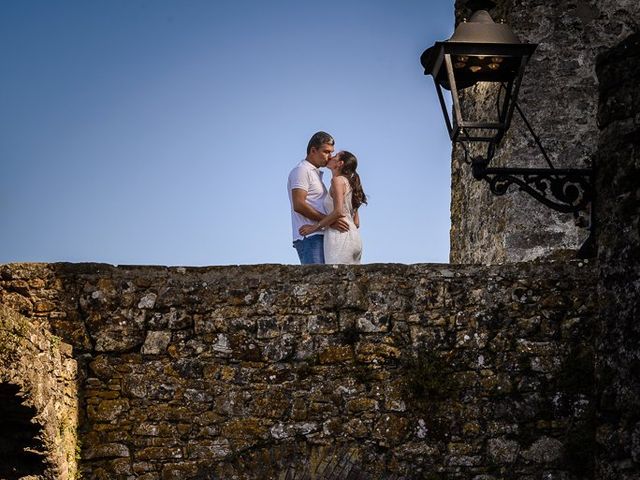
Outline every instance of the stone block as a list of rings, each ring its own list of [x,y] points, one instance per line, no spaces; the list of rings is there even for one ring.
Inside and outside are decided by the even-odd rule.
[[[264,358],[272,362],[281,362],[291,358],[295,355],[296,343],[296,337],[292,334],[283,334],[283,335],[266,343],[262,350]]]
[[[254,445],[266,439],[269,431],[266,422],[258,418],[246,417],[231,420],[221,426],[222,437],[229,440],[234,451],[239,451]]]
[[[391,319],[390,315],[386,314],[376,314],[369,312],[356,319],[356,326],[358,330],[364,333],[376,333],[389,331]]]
[[[231,446],[227,439],[221,439],[219,440],[203,440],[191,443],[187,449],[187,454],[188,458],[218,461],[223,459],[232,454]]]
[[[126,399],[110,400],[108,399],[100,401],[97,405],[88,407],[87,412],[90,419],[97,422],[114,421],[120,416],[126,413],[129,409],[129,401]]]
[[[310,334],[331,334],[335,333],[338,329],[338,325],[337,320],[334,314],[325,314],[321,315],[313,315],[309,317],[308,324],[308,330]]]
[[[284,424],[286,423],[279,422],[270,428],[270,433],[273,438],[280,440],[293,437],[296,435],[308,435],[318,431],[320,427],[316,422],[301,422]]]
[[[492,460],[494,462],[498,464],[511,464],[516,460],[521,447],[517,441],[504,438],[493,438],[488,440],[487,445],[487,449],[489,456]]]
[[[134,452],[135,461],[170,461],[170,460],[183,458],[182,447],[149,447]]]
[[[171,339],[171,332],[167,331],[148,331],[146,337],[140,353],[150,355],[155,355],[160,354],[165,352],[168,345]]]
[[[331,346],[326,348],[320,352],[319,356],[319,360],[320,364],[338,364],[344,362],[349,362],[353,360],[354,356],[352,347],[347,345],[342,346]]]
[[[138,303],[137,308],[142,309],[153,309],[155,306],[156,301],[157,297],[157,294],[153,293],[147,293],[142,297]]]
[[[183,480],[195,477],[198,472],[198,465],[194,462],[183,462],[179,463],[163,465],[160,477],[161,480]]]
[[[83,458],[88,459],[110,458],[117,457],[130,457],[129,449],[126,445],[117,443],[106,443],[108,444],[86,445],[83,451]]]
[[[383,414],[374,427],[373,432],[373,438],[377,440],[382,446],[392,447],[402,443],[407,435],[409,430],[409,421],[405,417],[394,414]]]
[[[357,398],[347,401],[346,408],[349,413],[355,414],[363,412],[373,412],[379,410],[379,405],[378,401],[370,398],[363,397],[361,398]]]
[[[400,349],[392,345],[382,343],[378,344],[374,343],[361,343],[357,345],[356,353],[356,357],[358,361],[365,363],[383,363],[389,360],[394,360],[400,357]]]
[[[117,458],[119,459],[109,460],[104,463],[105,469],[109,471],[112,476],[118,476],[131,475],[132,473],[131,461],[127,458]]]
[[[561,458],[563,450],[563,444],[559,440],[544,436],[537,440],[528,448],[522,452],[522,456],[526,459],[535,463],[544,464],[555,462]]]

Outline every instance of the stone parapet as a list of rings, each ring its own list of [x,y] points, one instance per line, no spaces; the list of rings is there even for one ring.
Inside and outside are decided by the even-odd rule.
[[[48,328],[72,345],[79,365],[81,465],[85,478],[187,479],[192,478],[355,478],[538,478],[541,471],[554,475],[584,475],[592,466],[585,454],[594,445],[593,358],[595,299],[595,265],[588,263],[523,263],[498,267],[446,265],[283,266],[277,265],[196,268],[132,267],[95,264],[17,264],[0,266],[0,302]]]

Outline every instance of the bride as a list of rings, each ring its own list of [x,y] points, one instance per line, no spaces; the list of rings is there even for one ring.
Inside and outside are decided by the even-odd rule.
[[[331,224],[341,217],[349,222],[349,230],[344,232],[331,228],[327,228],[324,233],[324,247],[325,263],[330,264],[359,264],[361,259],[362,245],[359,229],[359,221],[358,208],[363,204],[367,204],[367,199],[362,187],[357,171],[357,159],[353,154],[347,151],[342,151],[328,160],[327,167],[332,171],[332,178],[329,193],[325,198],[325,208],[328,213],[319,223],[303,225],[299,230],[300,234],[305,236],[315,232]]]

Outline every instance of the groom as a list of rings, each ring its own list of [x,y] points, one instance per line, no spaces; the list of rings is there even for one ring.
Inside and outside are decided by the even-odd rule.
[[[291,208],[293,246],[297,251],[301,264],[324,264],[323,232],[319,231],[305,237],[299,234],[299,229],[302,225],[316,223],[322,220],[327,214],[324,207],[324,200],[328,193],[322,179],[320,168],[326,166],[334,150],[335,141],[328,133],[321,131],[314,134],[309,141],[307,148],[307,156],[290,173],[288,179],[288,191]],[[350,227],[345,219],[339,219],[330,227],[346,232]]]

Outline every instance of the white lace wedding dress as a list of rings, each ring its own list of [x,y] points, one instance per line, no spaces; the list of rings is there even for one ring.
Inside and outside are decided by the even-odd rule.
[[[354,222],[354,213],[352,205],[352,190],[348,181],[345,177],[339,177],[341,181],[345,182],[344,210],[346,214],[345,218],[349,223],[350,229],[344,233],[332,228],[326,228],[324,235],[324,252],[326,264],[360,264],[362,251],[362,243],[359,231]],[[333,211],[334,206],[330,191],[323,202],[327,213]]]

